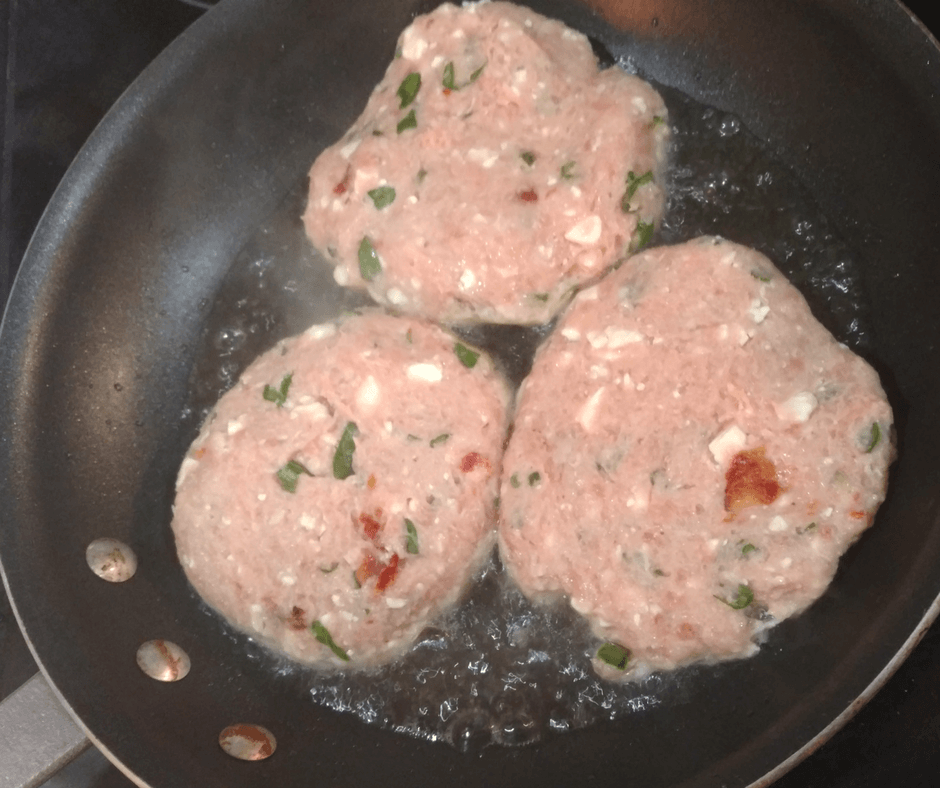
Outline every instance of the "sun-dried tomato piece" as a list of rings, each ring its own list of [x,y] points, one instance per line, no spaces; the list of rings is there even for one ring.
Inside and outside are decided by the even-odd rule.
[[[361,586],[370,578],[380,575],[382,571],[386,568],[386,565],[379,561],[372,555],[369,554],[360,564],[355,573],[356,579]]]
[[[380,593],[385,591],[395,580],[398,572],[400,562],[398,554],[394,553],[386,567],[380,572],[376,585],[376,591]]]
[[[347,191],[351,172],[348,166],[343,179],[343,180],[336,184],[333,189],[333,193],[336,195],[342,195]]]
[[[538,200],[538,195],[534,190],[530,189],[530,190],[525,191],[518,194],[519,199],[525,202],[534,202]]]
[[[305,615],[305,611],[301,608],[297,606],[293,606],[290,615],[287,619],[286,622],[289,628],[299,631],[306,629]]]
[[[377,537],[383,525],[381,521],[375,517],[367,513],[361,513],[358,518],[359,522],[363,527],[366,536],[370,539],[374,541]],[[381,510],[379,509],[375,513],[381,518]]]
[[[481,465],[485,467],[489,470],[490,466],[488,460],[480,454],[476,452],[470,452],[462,458],[459,466],[461,471],[465,473],[468,473],[472,471],[477,467]]]
[[[742,451],[735,455],[726,474],[725,509],[733,514],[744,508],[756,505],[769,505],[781,494],[782,488],[778,482],[775,464],[765,456],[765,447],[759,447],[754,449]]]

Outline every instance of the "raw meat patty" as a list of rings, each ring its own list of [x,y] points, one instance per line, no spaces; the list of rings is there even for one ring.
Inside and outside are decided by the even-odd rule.
[[[575,288],[598,277],[633,246],[644,243],[662,212],[664,199],[659,174],[668,128],[663,100],[648,84],[615,68],[600,72],[586,36],[522,7],[496,2],[456,7],[448,3],[414,21],[400,36],[397,55],[354,126],[314,162],[304,223],[310,239],[335,265],[334,277],[342,285],[366,287],[375,300],[403,311],[453,323],[483,322],[537,324],[549,320],[570,300]]]
[[[635,256],[600,284],[579,294],[538,356],[520,394],[514,429],[504,460],[500,532],[502,557],[516,583],[531,597],[565,594],[601,639],[633,652],[636,664],[667,669],[691,661],[742,657],[756,652],[755,633],[771,624],[801,611],[825,591],[841,555],[870,523],[884,496],[888,466],[893,458],[891,409],[871,367],[840,344],[815,320],[800,293],[759,253],[716,238],[703,238],[679,246],[656,248]],[[623,651],[608,645],[601,658],[620,663]]]
[[[419,320],[370,313],[335,324],[315,326],[302,335],[282,341],[248,367],[234,388],[223,396],[185,458],[178,477],[173,524],[180,561],[197,592],[233,624],[302,662],[364,666],[389,660],[405,650],[429,620],[455,601],[494,544],[496,495],[507,422],[508,388],[487,359],[439,328]]]

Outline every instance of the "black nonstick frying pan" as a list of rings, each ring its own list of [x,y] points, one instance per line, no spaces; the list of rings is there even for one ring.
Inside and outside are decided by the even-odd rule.
[[[264,224],[291,200],[311,159],[354,118],[393,51],[394,37],[420,7],[413,3],[347,4],[231,2],[206,15],[148,70],[94,136],[63,183],[35,236],[8,308],[0,341],[0,494],[5,505],[0,556],[18,614],[48,676],[99,743],[147,785],[391,785],[445,781],[457,785],[615,785],[747,785],[767,778],[879,682],[933,615],[940,584],[940,537],[936,532],[940,431],[934,405],[939,388],[937,356],[938,162],[940,119],[937,49],[898,6],[884,2],[755,4],[743,2],[610,3],[600,17],[579,4],[533,3],[533,7],[582,29],[654,80],[734,115],[800,180],[851,252],[865,290],[865,335],[859,347],[881,372],[896,411],[900,455],[877,526],[846,556],[834,587],[809,613],[779,628],[760,656],[748,662],[698,671],[675,693],[641,712],[521,749],[489,748],[473,756],[371,727],[313,704],[295,674],[285,678],[197,608],[177,566],[167,526],[175,472],[194,425],[186,413],[213,303]],[[133,546],[142,560],[136,578],[121,586],[104,584],[84,564],[85,546],[99,536],[117,536]],[[138,670],[133,658],[140,642],[165,637],[186,647],[194,668],[179,684],[156,684]],[[274,757],[256,765],[232,761],[215,744],[221,728],[238,721],[258,722],[274,731],[280,744]],[[733,215],[722,232],[735,239]]]

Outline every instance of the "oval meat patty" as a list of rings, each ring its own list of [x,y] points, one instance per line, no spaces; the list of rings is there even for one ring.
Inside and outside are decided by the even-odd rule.
[[[646,668],[669,668],[691,661],[742,657],[757,651],[753,638],[764,627],[801,611],[824,592],[845,549],[869,526],[885,492],[888,466],[893,458],[891,410],[874,369],[834,339],[813,317],[801,294],[759,253],[713,237],[651,250],[634,257],[598,285],[579,294],[538,356],[520,393],[514,429],[503,464],[500,535],[503,561],[524,593],[536,598],[561,594],[590,621],[597,636],[629,650]],[[616,664],[622,652],[610,647],[602,655]]]
[[[361,666],[389,660],[405,650],[429,620],[456,600],[495,542],[494,504],[507,425],[508,388],[487,357],[460,343],[450,334],[423,321],[370,313],[330,325],[315,326],[300,336],[284,340],[249,366],[233,389],[223,396],[181,465],[172,524],[180,561],[197,592],[235,625],[300,661]]]
[[[659,175],[668,129],[663,99],[646,83],[614,67],[600,72],[586,36],[519,6],[496,2],[456,7],[448,3],[414,21],[400,36],[397,54],[355,125],[313,163],[304,222],[310,239],[335,265],[334,277],[342,285],[365,287],[380,303],[449,323],[481,322],[536,324],[548,321],[570,300],[575,288],[598,277],[633,247],[644,244],[662,213],[664,200]]]

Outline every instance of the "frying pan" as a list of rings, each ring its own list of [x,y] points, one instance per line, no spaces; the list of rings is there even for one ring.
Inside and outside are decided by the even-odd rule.
[[[193,427],[184,414],[212,303],[259,226],[290,198],[311,159],[355,117],[393,50],[395,36],[424,5],[400,0],[376,8],[366,3],[227,2],[202,18],[149,68],[94,135],[63,182],[34,237],[10,300],[0,337],[0,494],[4,503],[0,548],[7,587],[41,667],[72,711],[108,754],[146,785],[385,785],[446,781],[455,785],[612,785],[628,779],[647,786],[765,784],[818,743],[817,736],[864,701],[897,665],[936,614],[940,579],[937,497],[940,454],[937,276],[940,229],[936,219],[940,108],[933,98],[940,84],[936,47],[899,6],[881,2],[672,2],[582,5],[542,1],[530,5],[590,33],[616,54],[626,53],[643,75],[735,115],[795,173],[854,252],[870,307],[865,355],[880,371],[897,414],[899,454],[876,526],[846,555],[832,589],[808,613],[779,627],[755,660],[693,671],[679,693],[665,693],[660,705],[523,749],[489,748],[475,756],[367,726],[312,703],[296,673],[283,674],[200,610],[182,579],[168,530],[173,478]],[[117,587],[99,581],[84,564],[85,546],[99,536],[115,536],[134,546],[142,561],[134,580]],[[140,643],[157,636],[182,644],[192,659],[193,671],[178,684],[156,684],[137,669],[133,656]],[[277,733],[279,748],[270,760],[251,765],[227,758],[215,743],[220,729],[238,720],[259,723]]]

